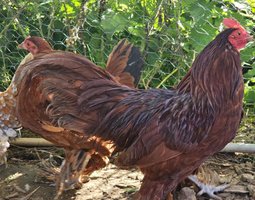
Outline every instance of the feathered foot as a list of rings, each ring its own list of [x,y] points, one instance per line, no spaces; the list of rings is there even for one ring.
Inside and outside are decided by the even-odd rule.
[[[55,200],[59,199],[64,190],[72,189],[76,188],[77,189],[81,187],[83,182],[82,177],[83,170],[85,169],[91,157],[91,153],[84,151],[86,150],[69,150],[71,151],[66,151],[66,157],[62,164],[60,169],[60,173],[56,181],[56,186],[57,194],[54,199]]]
[[[193,175],[189,175],[191,176],[188,176],[188,179],[195,183],[201,190],[196,194],[200,196],[203,194],[206,194],[211,198],[218,200],[222,200],[222,198],[214,194],[215,193],[223,191],[230,186],[229,184],[225,184],[218,186],[211,185],[207,185],[198,180],[197,176]]]
[[[49,181],[53,183],[52,185],[56,186],[57,190],[57,194],[55,200],[59,198],[65,189],[66,190],[76,188],[76,189],[81,188],[82,184],[89,181],[89,175],[96,170],[100,169],[106,166],[109,162],[108,156],[103,156],[91,151],[92,152],[88,152],[83,150],[66,150],[66,157],[62,164],[60,168],[58,168],[51,163],[45,163],[44,160],[41,160],[43,165],[42,171],[39,175],[45,178]],[[57,182],[54,184],[55,180]]]

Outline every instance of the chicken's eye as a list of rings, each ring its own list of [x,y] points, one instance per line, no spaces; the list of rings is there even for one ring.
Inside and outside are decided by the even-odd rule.
[[[236,33],[239,35],[241,35],[241,32],[239,31]]]

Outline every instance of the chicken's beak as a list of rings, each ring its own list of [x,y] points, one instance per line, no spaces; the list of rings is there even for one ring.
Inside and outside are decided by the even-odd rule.
[[[247,42],[255,41],[253,40],[255,39],[251,36],[247,38]]]
[[[22,49],[26,49],[24,45],[24,42],[23,42],[17,46],[19,47],[17,48]]]
[[[247,41],[247,43],[253,41],[254,41],[254,39],[252,35],[248,34]]]

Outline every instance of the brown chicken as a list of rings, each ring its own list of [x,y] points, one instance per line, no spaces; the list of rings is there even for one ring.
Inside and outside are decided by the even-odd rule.
[[[26,107],[25,109],[30,109],[29,113],[22,113],[21,108],[19,111],[19,117],[23,126],[29,128],[43,137],[51,141],[55,144],[65,148],[66,158],[62,166],[57,182],[58,195],[62,194],[62,190],[72,187],[78,187],[81,185],[83,176],[85,177],[95,170],[104,167],[108,162],[108,157],[113,150],[113,144],[109,141],[101,141],[100,137],[85,137],[80,133],[58,127],[54,127],[46,112],[48,104],[53,96],[49,95],[44,100],[43,94],[38,91],[37,87],[32,82],[27,89],[24,84],[20,85],[19,88],[26,93],[29,91],[32,96],[27,99],[27,105],[33,106],[30,108]],[[110,80],[111,79],[118,83],[132,88],[136,87],[139,81],[143,62],[140,54],[139,49],[130,44],[125,40],[121,40],[111,53],[107,61],[106,70],[102,76],[108,75]],[[94,64],[85,58],[69,52],[57,51],[52,50],[47,42],[41,38],[37,37],[29,37],[19,46],[31,52],[35,58],[41,59],[40,58],[47,54],[52,55],[57,55],[60,59],[67,57],[79,58],[86,63],[82,67],[82,69],[93,67],[99,68]],[[77,77],[71,73],[69,79],[62,79],[65,83],[65,87],[74,89],[80,86],[81,82],[76,80]],[[23,65],[22,69],[15,72],[23,74],[22,78],[26,79],[25,77],[30,69],[29,65]],[[46,75],[49,71],[45,70],[46,79],[51,79],[51,74]],[[57,87],[58,83],[56,82],[53,84]],[[33,115],[34,120],[29,119]],[[103,71],[98,68],[98,72]],[[19,97],[22,99],[24,96],[20,93],[23,97]]]
[[[18,135],[16,129],[20,128],[21,126],[16,116],[15,112],[17,91],[17,86],[22,78],[22,74],[16,73],[11,82],[9,87],[4,91],[0,93],[0,164],[4,162],[6,162],[6,158],[5,154],[7,150],[8,147],[10,146],[9,141],[10,138],[14,138]],[[48,46],[43,47],[42,49],[39,45],[36,49],[33,44],[30,47],[30,43],[26,44],[31,48],[28,48],[32,51],[22,60],[18,67],[17,71],[21,72],[23,64],[33,59],[35,53],[39,54],[43,51],[50,49],[52,50],[48,43],[46,42],[44,43]]]
[[[26,47],[31,52],[23,59],[19,65],[15,74],[11,82],[9,87],[4,91],[0,93],[0,163],[6,162],[6,157],[5,153],[6,153],[8,147],[10,146],[9,141],[10,138],[15,138],[17,135],[17,129],[21,127],[21,126],[16,116],[15,112],[16,102],[16,98],[18,93],[17,88],[17,84],[18,86],[20,79],[21,81],[23,77],[22,68],[24,63],[28,62],[41,53],[52,51],[51,46],[46,41],[41,39],[41,44],[37,44],[36,41],[38,41],[37,37],[29,37],[18,47],[22,48]],[[33,42],[29,42],[30,39]]]
[[[45,53],[49,53],[54,50],[53,49],[49,43],[44,39],[40,37],[34,36],[29,36],[19,45],[18,46],[19,48],[24,49],[28,51],[35,57],[40,55],[41,54]]]
[[[234,138],[241,118],[243,92],[244,88],[239,50],[244,47],[251,37],[240,24],[232,19],[226,19],[222,22],[229,28],[217,35],[215,39],[206,46],[196,58],[190,70],[177,87],[173,90],[154,89],[144,90],[133,89],[122,85],[110,74],[84,58],[80,56],[66,52],[55,52],[38,57],[26,64],[25,68],[29,68],[18,90],[22,90],[17,101],[17,113],[23,125],[53,142],[64,147],[68,150],[65,161],[62,166],[63,176],[58,183],[60,189],[65,183],[65,179],[71,180],[68,176],[73,175],[82,168],[86,173],[86,168],[90,166],[90,159],[95,155],[106,156],[119,152],[116,163],[123,167],[137,166],[144,174],[143,182],[136,198],[144,200],[155,200],[164,199],[177,185],[197,168],[211,155],[220,150]]]

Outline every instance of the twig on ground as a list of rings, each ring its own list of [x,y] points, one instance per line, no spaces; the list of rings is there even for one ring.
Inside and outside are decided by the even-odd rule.
[[[40,187],[39,185],[37,188],[24,197],[20,198],[20,200],[26,200],[30,199],[30,198]]]

